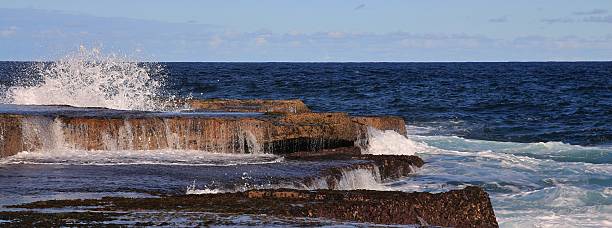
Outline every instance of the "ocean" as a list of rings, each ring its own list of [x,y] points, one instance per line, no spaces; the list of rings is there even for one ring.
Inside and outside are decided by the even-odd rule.
[[[414,175],[388,183],[376,183],[367,175],[357,175],[358,182],[347,185],[345,189],[365,188],[378,190],[439,192],[473,185],[482,187],[489,193],[500,227],[612,227],[612,62],[426,63],[135,63],[122,63],[103,69],[88,67],[87,63],[64,63],[50,68],[35,62],[0,62],[0,104],[59,104],[127,109],[146,109],[155,106],[149,102],[152,96],[179,98],[228,98],[301,99],[315,112],[347,112],[353,115],[396,115],[406,119],[408,137],[379,133],[375,141],[381,144],[379,154],[417,154],[427,163]],[[99,152],[61,150],[42,152],[23,152],[0,161],[0,205],[47,199],[74,198],[107,195],[138,196],[152,192],[176,192],[197,193],[247,189],[275,184],[266,181],[274,177],[288,178],[317,170],[311,163],[288,162],[273,155],[223,155],[190,151],[155,151],[153,156],[130,151]],[[79,68],[79,76],[66,74],[66,69]],[[389,148],[384,145],[402,145],[402,148]],[[104,74],[109,72],[121,72],[125,75]],[[120,80],[134,76],[134,80]],[[36,71],[42,67],[48,71]],[[334,165],[321,163],[317,166]]]

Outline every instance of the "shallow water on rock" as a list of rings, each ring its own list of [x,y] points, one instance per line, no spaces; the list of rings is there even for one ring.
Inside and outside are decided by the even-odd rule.
[[[240,191],[258,188],[272,188],[287,187],[310,188],[299,181],[306,177],[315,177],[320,175],[322,169],[345,166],[362,161],[284,161],[273,155],[226,155],[206,153],[198,155],[207,159],[184,161],[184,157],[176,159],[169,156],[155,162],[146,162],[136,159],[132,161],[108,157],[108,159],[92,158],[95,156],[72,157],[68,160],[61,157],[42,157],[30,154],[26,155],[19,154],[16,158],[3,159],[0,167],[0,205],[19,204],[32,201],[49,199],[80,198],[121,195],[180,194],[188,193],[188,189],[217,192]],[[103,151],[87,153],[104,153]]]

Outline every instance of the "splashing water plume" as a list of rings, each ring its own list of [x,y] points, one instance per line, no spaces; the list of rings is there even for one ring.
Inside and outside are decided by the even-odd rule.
[[[163,83],[163,78],[153,78],[152,74],[159,72],[161,67],[131,61],[113,54],[104,56],[98,48],[88,48],[81,46],[78,52],[67,56],[59,60],[49,63],[42,63],[35,65],[33,70],[41,77],[40,83],[27,82],[25,86],[16,86],[8,89],[6,99],[7,103],[37,105],[66,105],[84,107],[101,107],[124,110],[135,110],[154,111],[164,108],[159,99],[155,99],[156,95],[160,94]]]
[[[382,155],[413,155],[416,153],[426,151],[431,149],[427,144],[419,142],[414,141],[392,130],[386,130],[382,131],[374,128],[369,127],[367,132],[368,140],[368,144],[366,148],[364,148],[363,153],[367,154]]]

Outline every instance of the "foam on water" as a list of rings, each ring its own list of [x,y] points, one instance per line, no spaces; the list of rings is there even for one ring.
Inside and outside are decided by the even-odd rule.
[[[176,165],[201,166],[229,166],[236,165],[277,163],[284,160],[280,157],[269,154],[235,154],[213,153],[195,150],[93,150],[58,149],[56,150],[28,151],[24,151],[12,156],[6,158],[0,159],[0,164],[48,164],[71,165]]]
[[[585,146],[575,145],[559,142],[518,143],[514,142],[502,142],[481,140],[467,139],[455,136],[423,136],[415,135],[411,137],[419,141],[425,142],[429,145],[434,147],[443,148],[450,150],[475,152],[488,150],[498,152],[524,156],[541,159],[549,159],[562,162],[583,162],[603,164],[608,164],[612,163],[612,147]]]
[[[380,172],[376,166],[374,169],[367,169],[363,168],[346,170],[342,170],[340,178],[335,185],[331,186],[328,183],[326,177],[317,178],[313,181],[308,181],[306,184],[299,181],[290,183],[285,183],[270,185],[252,185],[246,184],[237,188],[225,189],[208,186],[197,187],[195,183],[187,187],[186,194],[209,194],[244,191],[253,189],[270,188],[294,188],[308,190],[325,189],[346,190],[365,189],[382,191],[391,189],[383,184]],[[383,131],[372,128],[368,128],[367,143],[364,153],[371,154],[384,154],[407,155],[412,155],[416,152],[424,150],[429,148],[426,144],[417,142],[409,139],[393,130]]]
[[[489,193],[499,223],[503,227],[606,227],[611,225],[612,217],[612,167],[610,160],[611,149],[607,147],[596,147],[578,146],[557,142],[535,143],[521,143],[474,140],[453,136],[410,135],[406,139],[413,141],[415,145],[420,145],[416,152],[426,161],[425,166],[414,176],[386,184],[389,189],[405,191],[424,191],[437,192],[462,188],[469,185],[481,186]]]
[[[235,192],[261,188],[295,188],[308,190],[323,189],[350,190],[360,189],[379,190],[392,190],[383,183],[380,172],[377,167],[371,170],[363,168],[347,170],[342,170],[340,178],[335,185],[330,186],[325,177],[316,179],[306,184],[298,182],[281,184],[258,186],[260,185],[239,186],[238,188],[226,189],[222,189],[204,186],[198,188],[195,184],[187,187],[186,194],[210,194],[226,192]],[[412,140],[392,130],[383,131],[373,128],[369,128],[367,136],[367,144],[364,149],[364,153],[382,155],[380,154],[403,155],[413,155],[418,152],[432,149],[423,143]]]
[[[31,78],[17,86],[6,89],[5,95],[0,102],[5,103],[39,105],[67,105],[83,107],[101,107],[125,110],[158,110],[165,107],[157,98],[162,92],[163,79],[151,77],[154,73],[159,72],[161,67],[156,65],[138,63],[116,55],[103,55],[100,50],[96,48],[88,49],[81,46],[78,52],[67,56],[57,61],[46,63],[35,64],[32,70],[41,77],[39,82],[33,82]]]

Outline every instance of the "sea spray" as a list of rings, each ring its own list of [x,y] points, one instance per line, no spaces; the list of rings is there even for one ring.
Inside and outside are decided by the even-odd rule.
[[[33,64],[32,69],[41,79],[35,80],[28,78],[18,86],[7,88],[2,103],[41,105],[66,105],[84,107],[101,107],[125,110],[160,110],[168,106],[157,97],[163,93],[162,89],[164,81],[163,75],[159,74],[162,68],[158,65],[135,62],[115,54],[105,55],[97,48],[88,48],[81,46],[77,52],[54,62]]]
[[[414,141],[392,130],[379,130],[368,126],[367,139],[367,144],[366,148],[362,148],[363,153],[367,154],[382,155],[410,155],[430,149],[425,143]]]

